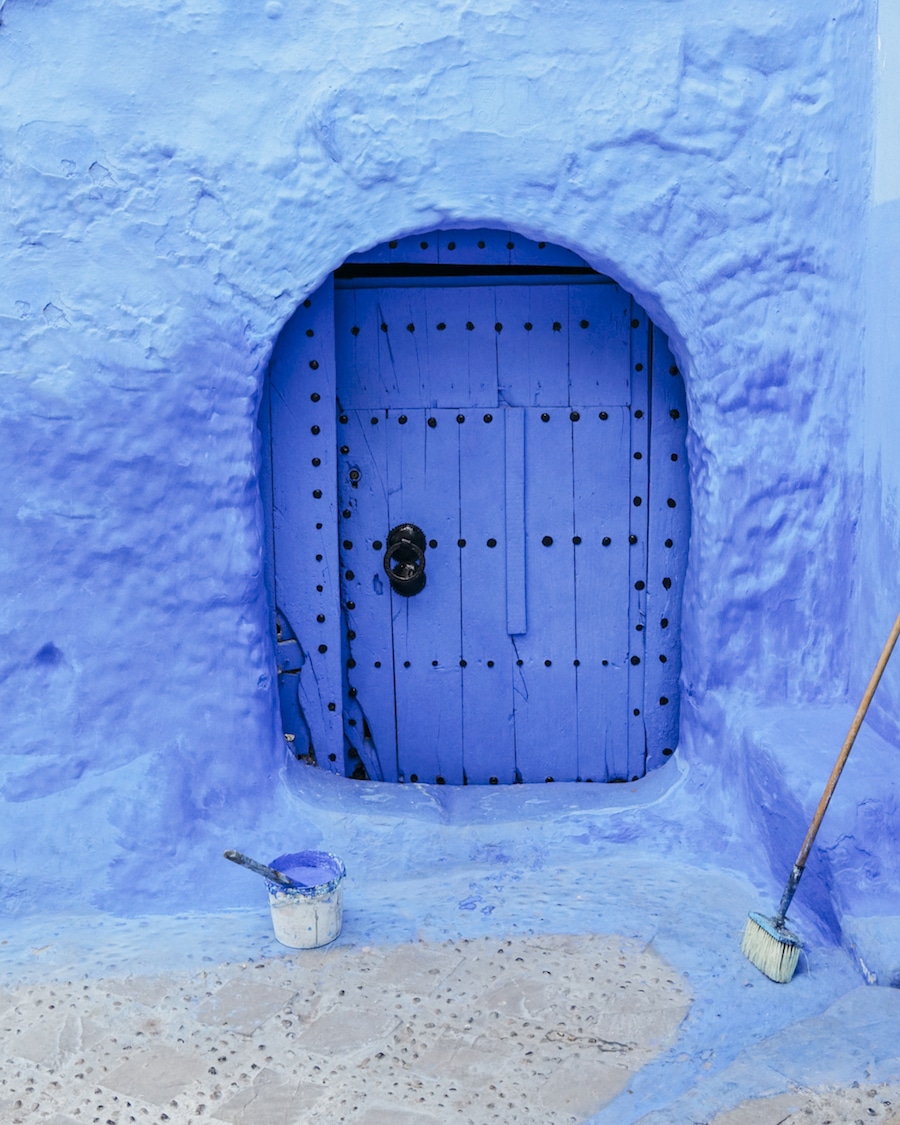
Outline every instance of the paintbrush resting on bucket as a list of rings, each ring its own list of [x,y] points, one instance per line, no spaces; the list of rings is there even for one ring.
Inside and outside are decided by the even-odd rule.
[[[856,713],[790,874],[776,916],[769,918],[755,912],[750,912],[746,925],[741,948],[744,955],[769,978],[778,983],[786,983],[791,980],[797,965],[802,944],[801,939],[786,928],[786,915],[803,872],[813,843],[839,778],[879,682],[900,634],[900,615],[898,615]]]
[[[307,884],[299,883],[278,870],[264,865],[237,851],[230,849],[223,853],[225,858],[237,864],[245,867],[271,881],[287,887],[302,887]]]

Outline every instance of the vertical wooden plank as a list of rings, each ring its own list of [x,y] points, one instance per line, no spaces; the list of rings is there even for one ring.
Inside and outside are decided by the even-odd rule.
[[[342,583],[348,656],[345,688],[363,714],[348,713],[347,722],[355,717],[357,727],[348,729],[348,739],[358,747],[364,733],[359,730],[360,718],[367,724],[378,763],[375,780],[396,781],[398,776],[396,734],[394,672],[390,594],[382,563],[386,533],[389,526],[385,412],[347,409],[345,401],[338,422],[340,472]],[[345,399],[353,388],[341,387]]]
[[[528,406],[540,405],[559,406],[568,404],[568,285],[529,284],[497,286],[495,300],[496,324],[502,324],[502,330],[496,333],[498,382],[501,400],[509,405]]]
[[[422,389],[423,374],[419,362],[420,343],[424,334],[424,294],[419,288],[386,288],[358,290],[376,304],[378,327],[378,361],[381,385],[385,390],[376,403],[379,407],[415,407],[424,405]]]
[[[497,373],[492,289],[422,285],[417,287],[341,287],[336,291],[338,331],[337,344],[339,371],[354,371],[352,408],[489,406],[496,402]]]
[[[416,288],[388,288],[368,291],[375,295],[380,319],[379,332],[380,347],[379,354],[382,371],[382,381],[392,386],[392,392],[378,404],[385,407],[415,407],[424,405],[423,394],[423,372],[421,368],[420,356],[427,333],[426,329],[423,290]],[[381,325],[386,325],[388,330],[384,331]]]
[[[299,640],[305,659],[298,677],[298,700],[306,721],[318,764],[337,773],[344,770],[342,699],[340,583],[336,529],[337,515],[335,448],[335,354],[333,288],[330,280],[302,305],[281,334],[270,365],[272,420],[273,519],[276,605]]]
[[[298,758],[309,755],[312,745],[310,730],[300,709],[298,693],[299,674],[305,659],[297,639],[293,634],[282,614],[273,612],[277,640],[276,647],[276,661],[279,699],[283,732],[291,752]]]
[[[620,406],[629,403],[630,381],[630,298],[619,286],[612,284],[569,285],[569,400],[573,405],[590,406]]]
[[[460,538],[466,543],[460,552],[461,565],[463,688],[463,761],[467,784],[508,783],[515,782],[515,757],[511,663],[512,644],[507,634],[504,477],[506,469],[504,412],[495,409],[473,411],[459,428]]]
[[[517,768],[523,781],[575,780],[577,773],[574,580],[572,445],[572,425],[569,408],[533,409],[525,411],[526,482],[525,487],[526,510],[527,632],[514,638],[516,661],[514,668],[516,756]]]
[[[647,662],[644,705],[648,742],[648,769],[661,765],[677,746],[679,713],[681,654],[680,634],[683,586],[687,563],[690,528],[690,504],[688,470],[685,447],[687,423],[684,383],[663,333],[653,327],[649,532],[650,553],[646,620]]]
[[[425,405],[431,408],[449,408],[468,405],[469,367],[469,351],[472,333],[466,326],[470,319],[469,295],[466,289],[443,288],[429,293],[428,321],[429,325],[429,370],[435,374],[429,383],[429,393]]]
[[[429,303],[435,303],[428,287],[362,286],[358,288],[342,286],[336,291],[338,331],[338,359],[340,370],[354,372],[351,408],[382,409],[393,406],[412,408],[430,405],[434,389],[442,387],[443,380],[432,376],[437,372],[459,378],[464,370],[461,366],[448,371],[441,347],[447,332],[436,328],[441,319],[429,316]],[[451,318],[449,326],[454,337],[464,338],[467,316]],[[465,303],[465,290],[455,290],[456,304]]]
[[[526,581],[525,466],[525,412],[520,409],[507,409],[504,418],[505,440],[505,529],[506,611],[507,633],[513,635],[525,633],[527,628]]]
[[[628,727],[625,760],[617,755],[613,778],[625,780],[643,776],[646,771],[646,734],[643,710],[646,651],[646,584],[648,559],[649,465],[649,396],[648,375],[649,353],[649,327],[646,313],[632,301],[631,318],[631,482],[630,535],[633,539],[630,549],[628,621],[629,627]]]
[[[628,690],[630,645],[628,622],[630,551],[629,537],[630,477],[630,412],[623,406],[591,407],[581,409],[581,420],[573,428],[573,441],[575,536],[580,539],[575,551],[576,648],[578,777],[582,780],[603,781],[614,775],[629,726]]]
[[[264,380],[257,425],[260,444],[260,470],[259,485],[262,508],[265,550],[264,557],[264,577],[271,618],[275,619],[274,606],[275,600],[273,496],[272,439],[271,400],[271,374]]]
[[[282,731],[289,748],[296,757],[304,757],[312,751],[312,739],[308,725],[300,709],[298,690],[300,670],[305,660],[300,644],[284,617],[276,608],[272,426],[271,401],[272,400],[271,374],[265,381],[258,422],[261,446],[260,493],[262,501],[265,539],[264,570],[269,617],[272,621],[280,715]]]
[[[374,290],[337,287],[335,293],[336,354],[343,404],[349,409],[375,409],[384,403],[385,397],[394,393],[396,389],[392,381],[389,386],[382,385],[382,374],[379,355],[382,347],[377,295]]]
[[[493,290],[465,287],[437,286],[422,289],[424,331],[422,341],[424,349],[422,357],[423,379],[422,405],[440,408],[493,407],[497,399],[497,372],[493,322]]]
[[[391,592],[397,709],[398,766],[400,779],[453,784],[463,783],[460,606],[459,487],[459,427],[470,422],[457,422],[457,411],[391,411],[386,420],[390,527],[409,522],[421,527],[427,540],[425,590],[410,598]]]

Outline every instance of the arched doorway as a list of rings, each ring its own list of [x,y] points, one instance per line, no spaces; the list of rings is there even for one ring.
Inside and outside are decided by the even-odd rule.
[[[663,335],[625,291],[569,251],[503,231],[456,230],[399,240],[348,260],[290,319],[272,355],[267,405],[272,466],[273,543],[282,714],[294,750],[337,772],[383,780],[456,784],[630,780],[661,764],[677,745],[680,608],[690,528],[684,385]]]

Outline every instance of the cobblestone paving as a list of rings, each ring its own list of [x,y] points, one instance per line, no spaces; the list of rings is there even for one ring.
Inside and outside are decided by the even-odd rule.
[[[736,1107],[715,1117],[708,1125],[867,1125],[871,1122],[881,1125],[900,1125],[900,1086],[888,1084],[874,1086],[855,1083],[849,1088],[811,1090],[801,1089],[775,1097],[746,1100]]]
[[[689,986],[651,949],[618,937],[551,935],[357,948],[344,946],[292,953],[259,962],[213,965],[204,971],[27,985],[0,994],[3,1069],[0,1078],[0,1123],[56,1125],[125,1125],[130,1122],[217,1123],[224,1125],[303,1125],[320,1122],[360,1125],[425,1125],[432,1122],[570,1124],[583,1121],[627,1086],[630,1076],[673,1040],[691,1002]]]

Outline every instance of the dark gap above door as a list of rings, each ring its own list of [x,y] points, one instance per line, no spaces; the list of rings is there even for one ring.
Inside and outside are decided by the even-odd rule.
[[[567,266],[469,265],[463,264],[455,265],[408,263],[346,263],[333,272],[337,281],[359,278],[387,278],[398,277],[411,278],[444,277],[513,276],[517,277],[542,275],[559,276],[592,276],[609,284],[615,284],[612,279],[588,267]]]

